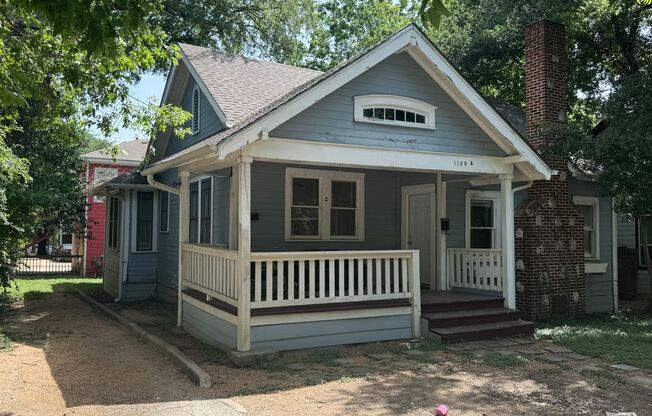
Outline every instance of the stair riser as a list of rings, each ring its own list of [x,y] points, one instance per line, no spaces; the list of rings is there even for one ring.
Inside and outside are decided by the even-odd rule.
[[[520,337],[529,337],[533,335],[534,331],[534,325],[531,323],[519,326],[507,328],[502,328],[483,331],[478,331],[467,333],[448,334],[446,335],[440,336],[443,344],[450,344],[468,341],[485,340],[494,338],[519,336]]]
[[[491,300],[455,302],[446,304],[439,303],[437,304],[422,304],[422,313],[442,312],[446,312],[466,310],[487,309],[503,307],[503,301],[499,299],[489,299]]]
[[[472,325],[488,323],[499,322],[514,320],[518,320],[520,317],[520,312],[515,310],[509,312],[497,314],[490,314],[479,316],[460,317],[444,319],[429,319],[429,329],[441,328],[457,326]]]

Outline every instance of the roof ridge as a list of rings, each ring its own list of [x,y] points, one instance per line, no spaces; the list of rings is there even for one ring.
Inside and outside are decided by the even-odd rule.
[[[240,58],[258,63],[269,64],[278,66],[282,66],[290,68],[295,69],[314,72],[318,74],[324,73],[324,71],[293,65],[278,62],[270,61],[259,58],[255,58],[239,54],[232,53],[218,49],[216,49],[209,47],[196,45],[185,43],[178,43],[179,46],[189,46],[195,48],[200,48],[209,51],[213,53],[220,54],[229,57],[233,57]]]

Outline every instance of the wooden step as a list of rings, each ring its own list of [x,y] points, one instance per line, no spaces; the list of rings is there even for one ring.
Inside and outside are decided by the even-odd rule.
[[[422,298],[422,313],[451,312],[465,310],[490,309],[503,307],[504,303],[504,298],[500,297],[482,296],[462,297],[455,297],[435,300],[437,301]]]
[[[524,336],[532,336],[534,331],[534,323],[519,319],[507,321],[487,323],[475,325],[466,325],[432,329],[431,332],[439,336],[443,344],[448,344],[466,341],[471,341],[488,339],[501,337]]]
[[[501,308],[479,309],[474,309],[444,312],[427,313],[422,314],[422,318],[429,321],[429,329],[451,327],[467,325],[474,325],[486,323],[507,321],[512,320],[518,320],[520,317],[520,311],[502,307]]]

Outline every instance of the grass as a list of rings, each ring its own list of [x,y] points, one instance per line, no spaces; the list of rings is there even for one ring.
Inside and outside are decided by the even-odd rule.
[[[551,339],[580,354],[601,358],[614,363],[622,363],[646,369],[652,369],[652,313],[628,312],[616,315],[593,315],[548,325],[542,328],[537,329],[535,336],[540,339]]]
[[[16,279],[12,282],[7,294],[11,300],[29,300],[42,298],[53,293],[74,293],[77,289],[89,294],[96,294],[102,292],[102,280],[98,278],[93,278],[71,277],[64,276],[60,277],[25,277]]]

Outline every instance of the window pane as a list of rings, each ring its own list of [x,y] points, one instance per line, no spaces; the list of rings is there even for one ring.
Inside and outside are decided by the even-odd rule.
[[[331,209],[331,235],[336,236],[356,236],[356,223],[355,225],[356,210],[348,209],[335,209]]]
[[[397,109],[395,113],[396,119],[398,121],[405,121],[405,111],[403,110]]]
[[[318,235],[319,229],[318,225],[319,223],[319,208],[310,208],[292,207],[291,212],[292,235],[305,236],[314,236]]]
[[[153,217],[153,192],[137,192],[137,210],[136,245],[136,250],[143,251],[152,250]]]
[[[394,109],[388,108],[386,108],[385,111],[385,119],[388,120],[394,120]]]
[[[199,184],[196,182],[194,182],[189,184],[189,237],[188,241],[191,243],[198,243],[198,227],[199,205]]]
[[[332,181],[332,207],[341,207],[356,208],[356,182]]]
[[[210,210],[211,208],[211,178],[201,180],[201,192],[200,231],[199,242],[205,244],[211,244],[210,236],[211,214]]]
[[[168,192],[162,191],[160,194],[160,231],[164,232],[168,231],[168,212],[169,208],[168,207],[169,197]]]
[[[293,205],[308,206],[319,206],[319,179],[299,178],[293,178],[293,191],[292,195],[293,199]]]
[[[594,245],[593,232],[594,231],[585,229],[584,234],[584,247],[585,255],[589,256],[593,256],[594,254]]]
[[[483,200],[471,200],[471,227],[493,227],[493,201]]]
[[[420,124],[425,124],[425,116],[418,114],[416,114],[416,122]]]
[[[592,229],[593,227],[593,206],[589,205],[577,205],[577,208],[580,213],[584,218],[584,227],[587,228]]]
[[[373,118],[373,109],[371,108],[366,108],[364,109],[363,110],[363,116],[369,118]]]
[[[489,249],[493,248],[493,229],[470,229],[470,244],[471,248],[482,249]]]
[[[406,121],[409,122],[414,123],[415,121],[415,113],[413,112],[406,111]]]
[[[380,119],[384,119],[384,109],[382,108],[375,108],[374,111],[374,117]]]

